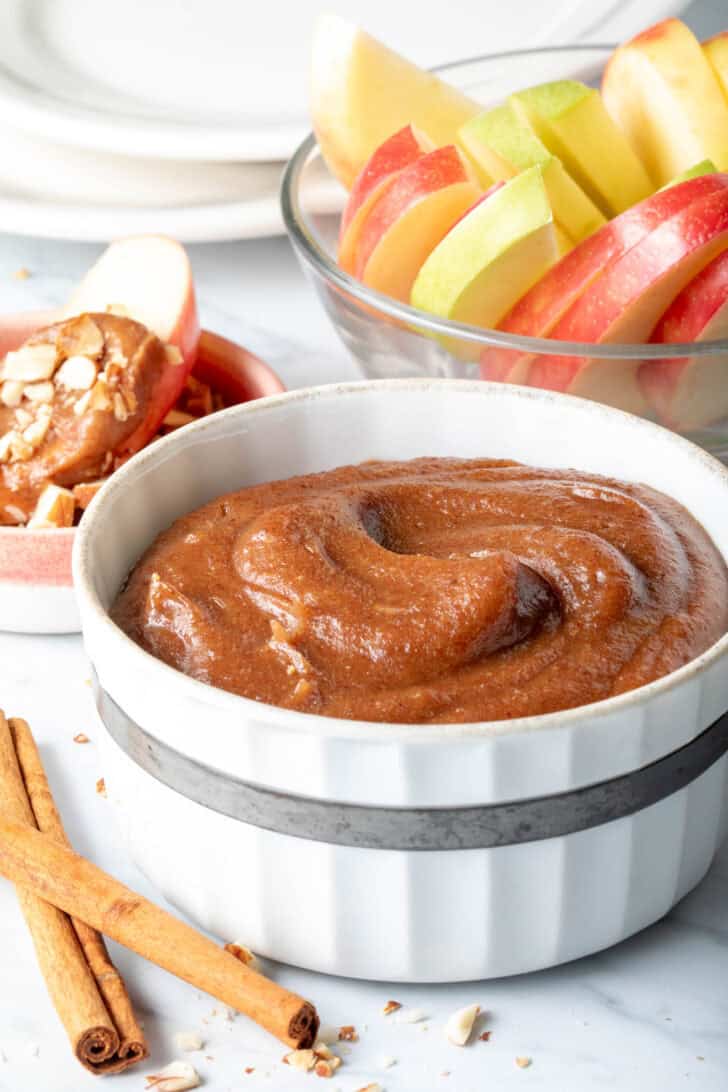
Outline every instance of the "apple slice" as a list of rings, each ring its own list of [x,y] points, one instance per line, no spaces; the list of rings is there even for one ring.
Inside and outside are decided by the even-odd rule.
[[[420,270],[412,288],[411,303],[418,308],[460,322],[487,327],[495,326],[516,300],[536,282],[559,258],[552,214],[539,166],[535,166],[498,185],[459,220],[430,254]],[[455,346],[459,356],[463,353],[463,342]]]
[[[705,159],[682,172],[659,189],[664,190],[681,182],[707,174],[712,174],[718,172],[714,164],[710,159]]]
[[[643,391],[662,422],[675,429],[688,430],[707,426],[728,416],[728,352],[712,356],[697,356],[648,361],[640,367],[639,378]],[[728,251],[724,251],[699,273],[674,300],[657,325],[651,337],[653,343],[689,342],[728,338]]]
[[[187,378],[195,362],[200,334],[200,329],[190,262],[184,248],[173,239],[160,236],[139,236],[122,239],[111,244],[86,274],[63,309],[62,318],[86,312],[103,312],[112,308],[140,322],[167,344],[176,347],[181,355],[181,363],[171,360],[155,386],[153,403],[147,417],[127,443],[129,451],[137,451],[155,434],[161,422],[180,396]]]
[[[374,203],[392,183],[398,173],[423,155],[433,150],[432,142],[421,132],[409,124],[387,139],[373,154],[356,179],[343,212],[340,227],[338,261],[344,271],[353,273],[355,265],[355,254],[362,227]]]
[[[148,235],[128,237],[111,243],[76,287],[63,310],[64,318],[87,311],[101,312],[110,308],[115,308],[142,323],[163,341],[177,347],[190,368],[194,362],[200,331],[191,267],[185,250],[179,243],[169,237]]]
[[[606,67],[602,82],[602,92],[607,109],[640,156],[655,186],[661,186],[700,160],[710,158],[720,170],[728,169],[728,105],[712,67],[694,34],[680,20],[672,18],[658,23],[615,50]]]
[[[702,47],[705,55],[709,62],[726,98],[728,99],[728,31],[723,31],[703,43]]]
[[[561,80],[526,89],[511,96],[509,102],[518,116],[527,123],[550,152],[559,158],[570,175],[607,217],[618,214],[648,196],[654,188],[642,164],[624,136],[607,112],[598,92],[577,81]]]
[[[470,179],[467,168],[460,154],[452,144],[422,156],[398,174],[395,180],[374,203],[364,221],[355,253],[355,275],[367,285],[404,302],[408,302],[412,285],[424,261],[450,228],[481,196],[481,191]]]
[[[664,222],[609,266],[577,299],[552,330],[552,338],[598,344],[643,342],[648,338],[660,317],[685,285],[719,253],[728,247],[728,189],[724,189],[702,198]],[[528,378],[529,385],[573,393],[635,412],[644,412],[646,405],[637,377],[639,361],[601,360],[586,357],[541,355],[530,366]]]
[[[458,141],[475,166],[481,184],[487,185],[494,180],[507,179],[537,164],[542,168],[543,180],[557,227],[563,231],[572,245],[590,235],[605,223],[605,217],[565,170],[560,160],[551,154],[529,126],[520,119],[510,105],[504,105],[485,112],[470,120],[459,130]]]
[[[436,146],[452,142],[459,127],[482,109],[480,105],[434,75],[419,68],[355,25],[333,14],[320,16],[314,33],[311,74],[311,110],[314,130],[324,158],[333,174],[348,188],[374,152],[392,133],[411,123],[427,133]]]
[[[498,326],[501,331],[524,336],[544,338],[553,336],[554,327],[581,294],[601,276],[612,262],[623,255],[663,222],[701,198],[728,189],[728,175],[707,174],[658,192],[614,219],[574,249],[538,281],[531,290],[522,297]],[[485,379],[518,383],[526,380],[534,354],[490,347],[481,355],[481,376]]]

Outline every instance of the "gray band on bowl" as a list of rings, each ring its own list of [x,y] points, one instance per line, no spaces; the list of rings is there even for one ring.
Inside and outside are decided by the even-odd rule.
[[[132,761],[162,783],[195,802],[237,820],[278,833],[331,844],[391,850],[454,850],[496,847],[557,837],[582,831],[630,815],[665,798],[692,782],[728,751],[728,712],[690,743],[647,766],[617,778],[559,794],[508,803],[450,808],[422,808],[363,806],[286,794],[241,780],[197,762],[154,738],[125,714],[94,678],[97,709],[110,735]]]

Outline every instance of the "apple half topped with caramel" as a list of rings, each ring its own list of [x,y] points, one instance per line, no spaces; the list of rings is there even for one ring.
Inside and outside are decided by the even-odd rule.
[[[170,238],[145,236],[121,240],[111,245],[79,284],[65,308],[55,313],[11,317],[0,324],[0,526],[24,526],[38,530],[73,526],[107,477],[124,461],[154,439],[228,405],[283,389],[276,376],[260,361],[241,347],[200,328],[190,265],[184,249]]]
[[[666,19],[615,50],[606,66],[600,90],[568,78],[521,89],[488,109],[433,74],[423,71],[358,28],[333,15],[322,18],[314,40],[312,113],[315,133],[327,165],[350,192],[340,225],[338,260],[343,270],[370,288],[446,320],[522,336],[599,345],[712,341],[728,336],[728,31],[702,44],[680,19]],[[635,359],[595,358],[481,347],[443,334],[443,346],[454,355],[477,362],[483,378],[569,392],[654,417],[677,430],[699,429],[728,415],[728,356]]]

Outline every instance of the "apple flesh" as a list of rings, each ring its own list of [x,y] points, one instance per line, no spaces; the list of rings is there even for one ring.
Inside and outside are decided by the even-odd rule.
[[[660,189],[664,190],[681,182],[707,174],[717,173],[717,169],[712,161],[708,159],[704,159],[698,163],[682,172]]]
[[[695,163],[709,157],[721,171],[728,169],[728,105],[709,60],[692,32],[680,20],[672,18],[658,23],[615,50],[606,66],[602,83],[602,93],[606,107],[642,160],[655,186],[662,186]]]
[[[648,361],[640,367],[639,380],[646,397],[662,422],[675,429],[687,430],[705,427],[728,416],[728,352],[707,356],[695,356]],[[724,251],[699,273],[674,300],[655,328],[650,341],[659,344],[700,341],[728,338],[728,251]]]
[[[422,156],[398,174],[393,183],[374,203],[363,223],[354,258],[354,274],[368,286],[404,302],[409,302],[412,285],[424,261],[450,228],[481,196],[481,192],[471,179],[462,157],[452,144]]]
[[[642,164],[618,127],[608,114],[598,92],[577,81],[561,80],[540,85],[518,92],[510,97],[509,102],[517,114],[534,132],[551,153],[559,158],[568,172],[597,207],[608,217],[618,214],[648,196],[654,188]]]
[[[553,336],[554,327],[585,290],[595,283],[610,265],[642,240],[663,222],[701,198],[728,189],[728,174],[706,174],[673,186],[655,194],[617,217],[579,245],[543,276],[515,305],[499,325],[500,330],[517,335],[544,338]],[[516,383],[526,381],[534,356],[530,353],[492,347],[481,355],[481,377],[486,379]]]
[[[355,25],[334,14],[320,16],[314,33],[311,75],[311,110],[314,130],[323,156],[331,171],[348,189],[376,149],[394,132],[410,123],[427,133],[436,146],[451,143],[461,125],[470,117],[480,112],[481,106],[434,75],[419,68]]]
[[[169,238],[158,236],[138,236],[120,240],[111,244],[87,273],[72,294],[62,313],[64,318],[84,312],[102,312],[109,309],[116,309],[143,324],[164,342],[177,348],[182,356],[182,363],[170,361],[155,388],[153,402],[147,417],[127,443],[130,451],[139,450],[155,435],[162,421],[179,397],[196,360],[200,331],[191,267],[186,252],[180,244]]]
[[[529,126],[520,119],[510,105],[504,105],[482,113],[465,124],[458,133],[458,142],[473,163],[481,184],[488,185],[491,181],[512,178],[521,171],[537,165],[541,167],[545,187],[553,213],[555,225],[566,237],[569,243],[566,250],[594,232],[606,222],[604,216],[564,168],[560,160],[551,154]]]
[[[550,336],[556,339],[598,344],[643,342],[648,339],[659,319],[686,284],[719,253],[728,247],[728,189],[724,189],[696,201],[664,222],[609,266],[577,299],[554,327]],[[530,385],[573,393],[638,413],[644,412],[646,404],[637,376],[639,361],[600,360],[586,357],[540,355],[530,366],[528,381]]]
[[[342,215],[339,238],[338,263],[345,272],[353,273],[355,266],[355,254],[362,228],[373,205],[394,180],[399,172],[433,149],[432,144],[427,137],[409,124],[387,139],[373,154],[355,181]]]
[[[723,31],[703,43],[703,51],[727,99],[728,99],[728,31]]]
[[[536,166],[522,172],[507,182],[498,185],[453,226],[423,264],[412,288],[411,303],[421,309],[455,321],[485,327],[494,327],[516,300],[536,282],[559,258],[552,214],[540,168]],[[459,355],[463,350],[463,343],[458,343]]]

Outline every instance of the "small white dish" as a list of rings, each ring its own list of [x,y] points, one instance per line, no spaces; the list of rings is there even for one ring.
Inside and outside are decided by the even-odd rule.
[[[425,455],[512,458],[543,467],[571,467],[649,484],[670,494],[695,513],[728,559],[728,470],[682,438],[630,415],[573,397],[486,382],[393,380],[309,389],[234,408],[143,451],[113,477],[86,514],[74,546],[74,574],[85,643],[98,679],[106,771],[132,857],[165,896],[214,934],[242,938],[261,954],[323,972],[381,980],[442,981],[519,973],[563,962],[614,944],[658,919],[705,875],[728,822],[726,730],[710,728],[728,709],[728,635],[688,665],[646,686],[588,706],[508,722],[416,725],[357,722],[295,712],[240,697],[189,678],[146,653],[109,620],[108,609],[130,569],[149,543],[176,518],[222,493],[255,483],[372,458],[399,459]],[[709,735],[719,745],[705,765],[690,765]],[[647,799],[637,793],[646,778],[657,790]]]

